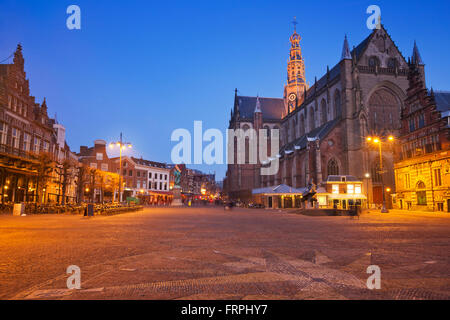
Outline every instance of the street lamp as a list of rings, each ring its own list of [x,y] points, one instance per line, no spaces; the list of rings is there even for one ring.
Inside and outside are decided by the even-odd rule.
[[[112,142],[110,143],[110,147],[111,149],[114,148],[115,144],[118,148],[119,147],[120,154],[119,159],[119,188],[118,192],[119,196],[119,202],[122,202],[122,195],[121,190],[122,182],[121,184],[122,178],[122,150],[128,148],[126,147],[130,148],[132,147],[131,143],[127,142],[124,142],[122,138],[122,133],[120,133],[120,140],[116,142]]]
[[[383,143],[380,137],[370,137],[370,136],[366,138],[366,139],[368,143],[372,143],[376,145],[378,145],[379,150],[380,170],[378,171],[380,175],[381,179],[382,187],[382,197],[383,205],[381,211],[381,213],[387,213],[389,212],[387,208],[386,207],[386,201],[384,183],[383,174],[386,172],[383,170],[382,151],[382,145]],[[387,141],[392,142],[394,141],[394,136],[390,135],[387,137]]]
[[[369,173],[365,173],[365,175],[364,175],[366,179],[366,188],[367,204],[367,209],[371,208],[370,207],[369,198],[369,189],[368,191],[369,183],[370,175]]]

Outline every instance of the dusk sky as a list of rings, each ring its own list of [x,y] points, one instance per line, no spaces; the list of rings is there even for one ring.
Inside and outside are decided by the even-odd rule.
[[[57,114],[57,120],[67,128],[67,140],[72,150],[78,152],[80,145],[92,146],[94,139],[117,140],[122,131],[126,140],[134,143],[133,155],[155,161],[170,162],[170,151],[175,144],[170,141],[172,130],[184,127],[192,132],[194,120],[202,120],[204,129],[211,128],[226,129],[233,104],[234,87],[243,95],[273,97],[282,97],[293,17],[297,17],[307,81],[311,84],[326,72],[327,65],[331,67],[340,61],[344,34],[348,35],[350,46],[355,46],[370,33],[366,26],[366,8],[372,4],[380,5],[383,24],[405,57],[410,57],[415,39],[426,66],[427,86],[435,89],[450,90],[448,83],[450,42],[447,37],[450,30],[450,1],[188,1],[113,1],[109,0],[39,1],[0,0],[0,61],[8,57],[20,42],[23,46],[27,76],[30,80],[31,92],[39,103],[46,97],[50,116]],[[81,8],[81,30],[68,30],[66,26],[66,8],[74,3]],[[208,172],[216,171],[218,180],[224,177],[226,166],[202,166],[193,167]]]

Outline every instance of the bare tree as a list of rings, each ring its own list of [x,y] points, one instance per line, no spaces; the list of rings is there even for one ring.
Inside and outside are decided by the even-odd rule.
[[[89,174],[89,168],[85,164],[81,164],[76,167],[76,176],[75,180],[76,188],[77,199],[77,203],[80,204],[84,198],[84,185],[89,182],[89,177],[88,172]]]
[[[36,203],[40,203],[41,197],[41,189],[44,193],[44,190],[47,186],[47,184],[50,179],[55,166],[55,162],[54,162],[52,154],[46,152],[42,152],[38,154],[34,154],[33,157],[37,161],[36,186],[36,200],[35,198]]]
[[[75,170],[77,165],[75,161],[71,159],[65,159],[62,161],[57,163],[56,168],[56,172],[58,176],[58,183],[60,187],[59,190],[60,190],[59,194],[61,198],[59,202],[63,205],[65,205],[66,199],[67,188],[71,183],[73,181],[74,177]]]

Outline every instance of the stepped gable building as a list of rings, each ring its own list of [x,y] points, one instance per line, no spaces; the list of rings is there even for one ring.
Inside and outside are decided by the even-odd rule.
[[[450,213],[450,92],[433,91],[426,88],[424,73],[424,64],[415,45],[413,57],[409,69],[409,86],[404,108],[401,114],[401,129],[399,138],[401,143],[397,144],[395,169],[396,191],[394,198],[395,208],[413,210],[446,211]]]
[[[229,125],[230,129],[243,128],[257,128],[280,129],[279,169],[277,174],[272,176],[260,176],[260,164],[229,164],[223,187],[231,198],[249,201],[252,189],[284,184],[297,188],[320,183],[326,180],[328,175],[352,175],[363,181],[366,173],[370,173],[371,177],[367,184],[369,189],[368,195],[371,203],[382,203],[382,187],[381,178],[378,172],[379,161],[378,152],[368,147],[365,141],[366,135],[398,135],[400,127],[400,118],[408,86],[408,64],[383,25],[382,28],[373,30],[368,37],[351,50],[346,36],[344,39],[343,49],[338,63],[330,68],[326,66],[326,73],[314,82],[310,87],[306,84],[304,72],[305,65],[300,48],[300,37],[295,30],[290,39],[291,45],[288,66],[288,76],[282,99],[267,99],[259,97],[243,97],[236,95]],[[393,153],[386,149],[383,154],[384,168],[388,169],[384,177],[384,184],[394,189]],[[253,109],[253,116],[249,112]]]
[[[65,128],[54,119],[49,117],[46,99],[40,104],[36,102],[35,97],[30,95],[29,81],[24,68],[25,62],[22,51],[20,43],[15,51],[12,64],[0,64],[0,192],[1,202],[10,202],[36,201],[39,192],[39,200],[43,202],[59,199],[61,185],[52,182],[57,179],[56,170],[52,173],[54,179],[49,179],[48,185],[36,187],[36,181],[38,162],[37,155],[41,153],[47,153],[56,161],[61,162],[65,159],[71,159],[76,160],[76,156],[71,152],[65,140]],[[71,185],[66,194],[74,199],[74,189]]]

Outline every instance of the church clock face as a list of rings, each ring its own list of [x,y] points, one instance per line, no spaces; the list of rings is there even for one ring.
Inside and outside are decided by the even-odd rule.
[[[293,93],[291,93],[288,98],[290,102],[291,100],[291,102],[295,101],[296,97],[297,96]]]

